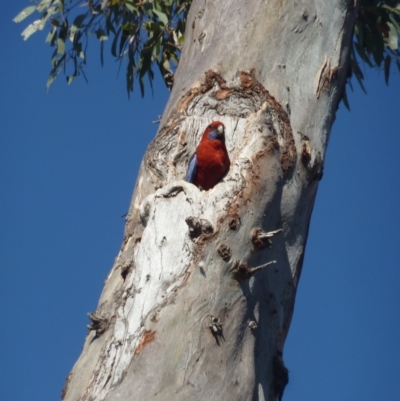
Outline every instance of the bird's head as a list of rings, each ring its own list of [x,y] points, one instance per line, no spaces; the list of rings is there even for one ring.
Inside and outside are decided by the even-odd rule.
[[[213,121],[206,129],[204,135],[205,136],[212,140],[220,140],[224,142],[225,140],[225,134],[224,136],[225,131],[225,127],[223,123],[219,121]]]

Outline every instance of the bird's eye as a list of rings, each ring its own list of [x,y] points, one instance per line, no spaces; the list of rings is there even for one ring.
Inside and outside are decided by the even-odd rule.
[[[208,126],[208,129],[212,130],[213,128],[211,124]]]

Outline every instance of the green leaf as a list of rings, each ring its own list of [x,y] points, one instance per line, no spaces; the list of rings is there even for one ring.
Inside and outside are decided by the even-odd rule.
[[[385,9],[386,9],[392,13],[400,15],[400,4],[397,4],[395,7],[395,8],[388,6],[384,4],[381,7]]]
[[[101,9],[103,10],[107,7],[109,0],[103,0],[101,4]]]
[[[40,12],[44,11],[44,10],[49,8],[51,5],[55,5],[54,6],[60,3],[60,0],[42,0],[37,6],[37,10]],[[63,9],[63,4],[61,4],[61,9]]]
[[[122,30],[121,27],[116,33],[114,37],[113,42],[111,48],[111,52],[114,57],[119,57],[119,55],[117,55],[116,50],[117,45],[119,36]]]
[[[144,78],[143,76],[139,78],[140,89],[142,98],[144,97]]]
[[[356,22],[354,29],[354,32],[361,47],[363,47],[364,46],[363,41],[364,32],[363,28],[363,24],[359,22]]]
[[[152,58],[158,60],[158,57],[160,53],[161,49],[162,38],[160,37],[154,44],[153,50],[152,53]]]
[[[367,93],[362,81],[364,80],[364,76],[356,60],[355,59],[353,64],[352,62],[352,67],[354,75],[356,78],[361,88],[365,94]]]
[[[389,36],[387,40],[387,44],[390,49],[395,50],[398,48],[398,34],[396,28],[392,23],[388,22],[389,30]]]
[[[65,53],[65,42],[63,38],[58,38],[57,41],[57,53],[62,55],[63,54]]]
[[[163,69],[166,71],[171,72],[170,64],[168,59],[165,59],[162,64]]]
[[[103,68],[104,64],[104,41],[101,41],[100,44],[100,57],[101,65]]]
[[[26,28],[21,34],[22,35],[24,40],[27,40],[31,35],[39,30],[42,30],[44,26],[45,22],[43,19],[41,19],[35,21]]]
[[[347,95],[346,88],[344,88],[343,91],[342,99],[343,103],[347,109],[349,111],[350,111],[350,107]]]
[[[371,35],[369,39],[369,43],[367,43],[367,46],[369,46],[371,52],[374,60],[377,66],[381,66],[381,64],[383,60],[384,46],[384,42],[382,36],[375,35]]]
[[[84,14],[78,15],[74,20],[70,30],[70,35],[72,35],[79,30],[82,26],[87,14],[86,13]]]
[[[57,60],[56,61],[54,64],[54,66],[50,73],[47,81],[46,86],[47,91],[48,91],[51,85],[57,77],[61,70],[61,65],[65,58],[65,54]]]
[[[150,34],[151,33],[159,31],[159,26],[153,21],[147,21],[147,22],[143,24],[143,28],[147,30]]]
[[[122,32],[119,48],[119,55],[121,58],[124,48],[125,44],[129,37],[129,31],[127,31],[123,29]]]
[[[389,79],[390,69],[391,62],[391,58],[390,55],[387,55],[384,62],[384,71],[385,81],[388,86]]]
[[[130,97],[130,93],[133,92],[134,88],[134,77],[135,67],[133,63],[129,62],[127,68],[127,75],[126,80],[128,97]]]
[[[125,5],[128,10],[133,13],[133,11],[134,13],[137,9],[134,4],[132,0],[125,0]],[[133,92],[133,89],[132,90]]]
[[[22,21],[30,15],[36,10],[36,6],[31,6],[27,7],[18,14],[13,20],[13,22],[18,23]]]
[[[153,12],[158,18],[163,25],[167,25],[168,23],[168,19],[167,15],[161,12],[162,11],[158,11],[154,9],[153,8]]]
[[[67,84],[69,85],[75,80],[76,76],[77,75],[71,75],[73,76],[69,76],[65,77],[67,78]]]
[[[84,59],[85,57],[84,53],[82,49],[82,43],[78,42],[74,42],[74,43],[73,47],[76,53],[80,58]]]
[[[365,52],[364,48],[359,44],[356,42],[355,41],[354,46],[358,54],[362,59],[365,63],[366,63],[371,67],[373,67],[373,65],[370,60],[368,56]]]
[[[96,37],[100,40],[98,41],[104,42],[102,41],[108,40],[108,36],[106,34],[103,29],[99,28],[95,33],[96,33]]]
[[[57,41],[57,50],[58,54],[64,54],[65,52],[65,41],[67,36],[68,30],[68,22],[66,19],[63,25],[60,29]]]
[[[53,27],[51,31],[49,33],[46,38],[46,43],[48,43],[51,45],[49,46],[54,46],[56,39],[57,28],[55,27]]]

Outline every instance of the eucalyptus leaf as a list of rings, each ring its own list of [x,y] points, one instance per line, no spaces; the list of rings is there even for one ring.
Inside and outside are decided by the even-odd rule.
[[[388,22],[389,30],[389,36],[387,40],[387,44],[390,49],[395,50],[398,48],[398,35],[396,27],[392,24],[393,23]]]
[[[355,41],[354,46],[358,54],[362,59],[362,60],[366,63],[371,67],[373,67],[373,65],[370,60],[364,49],[361,45],[356,42]]]
[[[86,13],[84,14],[78,15],[74,20],[70,31],[72,35],[73,32],[74,33],[80,29],[83,25],[83,23],[87,15]]]
[[[385,81],[388,86],[389,81],[390,69],[391,61],[391,57],[388,55],[387,55],[384,62],[384,71]]]
[[[53,27],[51,31],[49,33],[46,38],[46,43],[48,43],[51,45],[49,46],[54,46],[55,40],[56,42],[56,38],[57,28],[55,27]]]
[[[99,28],[95,33],[96,33],[96,37],[101,41],[103,41],[108,40],[108,36],[106,34],[103,29]]]
[[[54,6],[59,4],[60,2],[60,0],[43,0],[37,5],[37,9],[40,13],[41,12],[47,9],[52,5]],[[62,3],[61,6],[62,8]]]
[[[163,25],[167,25],[168,23],[168,19],[167,15],[160,11],[153,9],[153,12],[158,18]]]
[[[346,91],[346,90],[344,87],[342,98],[343,103],[347,109],[349,111],[350,111],[350,107]]]
[[[76,76],[77,75],[73,75],[71,76],[67,76],[67,82],[69,86],[74,80],[75,80]]]
[[[31,35],[39,30],[42,30],[44,26],[45,22],[43,19],[41,19],[35,21],[26,28],[21,34],[22,35],[24,40],[27,40]]]
[[[46,40],[55,50],[52,57],[53,67],[60,68],[60,55],[64,57],[65,66],[70,65],[73,59],[81,58],[80,63],[74,68],[79,70],[79,74],[75,73],[73,77],[82,76],[86,79],[83,68],[86,63],[87,47],[92,41],[93,37],[100,42],[100,64],[104,65],[104,42],[113,33],[111,48],[111,55],[127,65],[126,86],[128,93],[134,90],[133,80],[138,79],[141,92],[144,96],[144,83],[146,74],[151,85],[154,78],[152,68],[156,64],[165,83],[170,87],[173,80],[173,75],[180,57],[180,50],[183,43],[188,13],[192,0],[84,0],[35,0],[35,4],[25,8],[14,18],[13,22],[20,22],[36,11],[42,13],[41,18],[33,22],[23,30],[22,35],[25,41],[35,32],[43,29],[48,20],[50,25]],[[354,36],[350,62],[353,68],[354,77],[365,92],[362,64],[384,70],[385,81],[388,82],[391,63],[400,67],[400,52],[398,46],[398,38],[400,31],[400,0],[360,0],[358,14],[354,30]],[[49,75],[48,86],[52,83],[59,73],[59,69],[55,69]],[[72,26],[68,25],[68,20],[73,21]],[[66,40],[70,37],[72,45]]]
[[[65,52],[65,43],[64,39],[60,38],[58,38],[57,41],[57,53],[63,55]]]
[[[135,12],[137,9],[133,1],[131,0],[125,0],[125,4],[127,8],[130,12]]]
[[[13,20],[13,22],[18,23],[22,21],[30,15],[36,10],[36,6],[31,6],[27,7],[18,14]]]
[[[112,43],[111,50],[112,55],[115,57],[119,57],[119,55],[117,55],[116,49],[118,41],[119,36],[122,30],[121,27],[116,33]]]
[[[64,62],[65,58],[65,54],[58,59],[56,61],[50,73],[47,81],[46,86],[47,92],[54,81],[60,72],[61,70],[62,63]]]

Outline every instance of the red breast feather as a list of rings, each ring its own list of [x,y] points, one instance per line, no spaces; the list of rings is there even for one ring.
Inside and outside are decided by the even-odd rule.
[[[197,173],[193,183],[204,190],[208,190],[217,184],[229,170],[230,162],[224,141],[215,139],[213,140],[208,137],[209,129],[205,130],[203,137],[196,151],[197,163]]]

